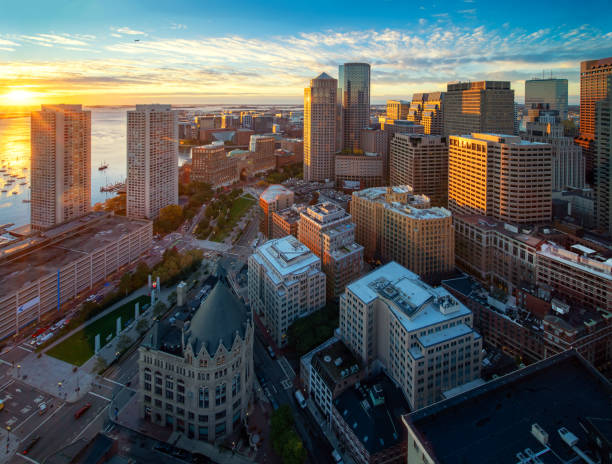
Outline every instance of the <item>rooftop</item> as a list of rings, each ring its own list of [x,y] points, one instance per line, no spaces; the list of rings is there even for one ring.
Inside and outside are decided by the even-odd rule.
[[[521,139],[520,137],[510,134],[481,133],[473,133],[468,135],[462,135],[450,136],[453,137],[474,140],[480,141],[497,143],[513,145],[528,146],[538,146],[549,145],[539,142],[533,142]]]
[[[612,258],[602,261],[578,254],[552,244],[544,244],[536,254],[547,257],[555,261],[563,263],[575,268],[607,280],[612,281]]]
[[[276,201],[280,195],[289,195],[289,194],[293,195],[293,191],[279,184],[274,184],[267,187],[265,191],[260,195],[260,199],[261,199],[268,203]]]
[[[279,277],[284,277],[305,272],[315,265],[320,265],[320,259],[293,236],[289,235],[283,238],[270,240],[257,248],[256,252],[253,257],[266,267],[270,271],[274,271]]]
[[[414,195],[412,187],[405,185],[402,186],[384,187],[374,187],[355,192],[352,194],[354,197],[366,199],[370,201],[376,201],[380,203],[385,203],[394,201],[416,207],[425,208],[429,206],[430,200],[426,195]]]
[[[341,382],[347,377],[360,371],[362,366],[360,362],[345,345],[343,342],[338,340],[330,345],[315,353],[312,357],[311,363],[313,367],[323,377],[326,382],[332,389],[337,384]]]
[[[445,289],[441,287],[432,287],[420,280],[417,275],[395,262],[390,262],[348,285],[346,289],[366,304],[381,298],[389,307],[407,331],[413,331],[442,322],[471,314],[470,310],[458,301]]]
[[[302,213],[306,207],[303,205],[296,205],[294,204],[288,208],[278,211],[273,212],[273,215],[276,215],[280,217],[285,221],[289,223],[293,223],[298,222],[300,218]]]
[[[584,418],[599,419],[612,417],[612,385],[581,357],[574,351],[567,351],[489,382],[481,386],[405,416],[404,420],[415,432],[437,463],[448,464],[487,464],[491,463],[512,464],[517,463],[517,453],[524,453],[527,448],[536,453],[544,448],[531,433],[532,424],[536,423],[549,435],[549,446],[563,460],[558,460],[549,451],[539,456],[543,463],[567,462],[576,456],[562,440],[557,431],[563,426],[579,438],[578,447],[586,449],[586,434],[579,422]]]
[[[355,385],[341,393],[333,402],[333,406],[368,452],[372,455],[396,445],[402,441],[405,434],[401,420],[401,416],[410,410],[401,390],[383,373],[377,376]]]
[[[151,223],[149,221],[133,219],[104,212],[93,212],[85,216],[63,224],[47,231],[37,236],[11,242],[0,248],[0,261],[4,261],[0,267],[0,295],[4,296],[10,294],[17,289],[50,274],[56,274],[58,270],[83,257],[85,253],[90,253],[116,242],[125,235],[133,232]]]
[[[454,216],[454,220],[467,223],[476,226],[485,231],[494,231],[535,248],[547,240],[553,239],[560,233],[552,228],[536,228],[532,226],[518,225],[509,224],[481,215],[463,215],[459,214]]]

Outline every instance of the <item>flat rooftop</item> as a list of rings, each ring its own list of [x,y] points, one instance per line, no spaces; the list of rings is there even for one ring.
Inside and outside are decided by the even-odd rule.
[[[587,442],[586,435],[579,423],[580,418],[604,419],[612,417],[612,385],[581,357],[574,351],[567,351],[489,382],[481,386],[405,416],[404,421],[414,430],[438,464],[491,464],[517,464],[516,454],[530,448],[535,454],[544,448],[531,433],[531,427],[535,422],[549,434],[549,446],[564,461],[560,461],[549,452],[539,455],[543,463],[567,462],[576,456],[562,440],[557,432],[559,428],[565,427],[579,438],[578,446],[585,452]]]
[[[281,276],[288,276],[292,274],[305,272],[312,266],[321,261],[311,250],[294,237],[290,235],[283,238],[270,240],[257,248],[257,252],[253,255],[255,259],[259,260],[268,270],[273,271]]]
[[[26,285],[52,273],[56,273],[61,269],[95,250],[103,248],[119,240],[122,236],[133,232],[149,223],[148,221],[132,219],[106,213],[91,213],[85,216],[45,232],[42,237],[30,238],[23,241],[13,242],[7,245],[6,249],[0,249],[0,255],[8,260],[0,266],[0,295],[5,296]],[[14,253],[19,253],[22,257],[12,260],[7,256]]]
[[[355,385],[341,393],[332,403],[335,408],[367,451],[372,455],[396,445],[404,440],[405,430],[401,420],[401,416],[411,410],[401,390],[382,372],[377,376],[360,383],[358,389]]]
[[[412,331],[471,314],[470,310],[456,299],[443,287],[432,287],[421,280],[417,275],[395,262],[390,262],[348,285],[347,289],[366,304],[378,299],[384,300],[399,321],[408,331]],[[440,311],[444,305],[445,314]]]
[[[268,187],[260,196],[260,198],[268,203],[272,202],[277,200],[280,195],[294,194],[291,190],[279,184],[273,184]]]
[[[481,215],[463,215],[459,214],[453,216],[455,220],[476,226],[485,231],[496,231],[501,234],[526,244],[535,248],[547,240],[554,239],[554,236],[560,233],[552,228],[547,228],[539,229],[523,225],[517,226],[498,221],[492,218]],[[550,233],[543,233],[542,230],[546,230]]]
[[[360,371],[362,367],[360,362],[345,345],[342,341],[339,340],[317,352],[313,355],[311,363],[314,369],[316,369],[329,385],[333,386],[343,381],[348,376]]]

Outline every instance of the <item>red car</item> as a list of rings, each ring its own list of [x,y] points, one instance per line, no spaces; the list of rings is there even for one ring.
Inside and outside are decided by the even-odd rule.
[[[91,404],[89,403],[87,403],[80,409],[75,413],[75,419],[79,419],[91,406]]]

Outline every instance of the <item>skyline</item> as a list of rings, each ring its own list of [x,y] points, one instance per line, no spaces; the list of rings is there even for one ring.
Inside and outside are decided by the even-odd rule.
[[[159,2],[144,10],[139,0],[128,5],[112,0],[102,7],[67,1],[58,6],[36,1],[26,7],[19,4],[6,5],[0,28],[0,106],[37,105],[41,103],[128,104],[151,102],[183,104],[192,103],[300,103],[307,82],[323,71],[337,78],[339,64],[346,62],[369,62],[372,66],[372,104],[382,104],[388,98],[410,99],[412,92],[444,90],[447,82],[474,80],[510,80],[519,102],[524,102],[524,79],[546,75],[569,79],[569,104],[578,104],[580,61],[612,55],[612,32],[603,15],[592,15],[604,2],[589,2],[590,8],[564,8],[565,2],[530,4],[523,2],[510,10],[472,0],[455,3],[396,5],[389,1],[375,7],[364,2],[328,5],[317,1],[288,10],[282,2],[270,2],[265,10],[243,1],[234,2],[231,9],[220,5],[191,5],[181,11],[169,2]]]

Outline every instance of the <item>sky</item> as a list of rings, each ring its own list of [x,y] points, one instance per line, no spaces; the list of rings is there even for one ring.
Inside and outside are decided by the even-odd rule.
[[[259,1],[53,0],[0,0],[0,106],[66,102],[99,105],[146,103],[301,103],[308,81],[323,71],[336,77],[340,63],[360,61],[371,63],[371,103],[382,103],[389,98],[410,99],[414,92],[445,90],[447,82],[474,80],[510,80],[518,102],[524,101],[524,80],[544,74],[569,79],[569,104],[579,102],[579,61],[612,56],[612,8],[607,1],[525,1],[499,2],[479,0],[439,1],[406,0],[350,1]]]

